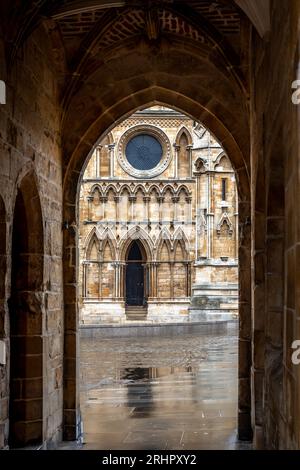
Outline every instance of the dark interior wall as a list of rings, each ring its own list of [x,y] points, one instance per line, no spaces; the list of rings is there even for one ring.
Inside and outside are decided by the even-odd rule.
[[[43,257],[43,263],[40,274],[32,273],[35,278],[39,277],[38,300],[41,319],[41,330],[43,356],[39,360],[39,365],[43,370],[43,409],[42,440],[49,441],[60,439],[62,426],[62,364],[63,342],[62,285],[62,244],[61,237],[62,215],[62,191],[60,133],[60,111],[57,88],[57,72],[54,65],[53,52],[46,31],[41,26],[25,42],[18,52],[13,65],[7,64],[4,45],[0,33],[0,78],[5,79],[7,88],[7,105],[0,105],[0,193],[5,207],[7,236],[5,247],[7,270],[5,278],[2,277],[3,271],[1,262],[1,282],[5,284],[0,289],[5,291],[3,303],[1,299],[1,333],[7,344],[7,356],[9,360],[10,344],[9,338],[11,328],[7,305],[11,294],[10,290],[12,238],[15,205],[18,191],[28,174],[32,175],[37,192],[36,197],[40,202],[40,220],[43,235],[39,242]],[[0,415],[0,448],[7,447],[9,436],[8,420],[9,408],[9,375],[10,361],[4,366],[0,366],[1,384]],[[34,217],[38,217],[38,211],[33,210],[28,218],[29,230],[29,240],[38,246],[37,233],[34,232]],[[20,231],[26,233],[26,228],[22,224]],[[3,228],[1,211],[1,228]],[[29,193],[29,187],[24,193]]]
[[[252,39],[251,52],[251,142],[252,210],[253,284],[252,293],[253,299],[253,349],[252,388],[255,393],[255,400],[252,419],[255,432],[255,441],[258,448],[299,448],[299,367],[291,365],[292,341],[299,339],[299,313],[297,293],[297,267],[299,263],[299,227],[299,204],[295,201],[299,200],[299,156],[297,116],[297,107],[292,104],[292,82],[297,79],[295,65],[299,34],[299,21],[300,5],[297,0],[284,2],[277,0],[272,0],[271,5],[271,31],[269,36],[262,42],[254,32]]]

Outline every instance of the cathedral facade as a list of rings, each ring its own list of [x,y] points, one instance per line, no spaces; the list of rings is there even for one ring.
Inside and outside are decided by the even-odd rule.
[[[80,231],[79,236],[80,262],[81,324],[122,323],[127,321],[170,322],[202,321],[233,318],[237,315],[238,281],[238,201],[234,171],[228,157],[220,145],[202,125],[182,113],[160,106],[137,111],[112,129],[97,145],[87,163],[80,190]]]

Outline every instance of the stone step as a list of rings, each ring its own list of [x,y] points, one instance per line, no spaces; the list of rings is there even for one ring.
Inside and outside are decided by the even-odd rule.
[[[126,307],[126,318],[129,320],[141,320],[146,319],[147,315],[147,309],[144,307],[136,306],[129,306],[131,307]]]

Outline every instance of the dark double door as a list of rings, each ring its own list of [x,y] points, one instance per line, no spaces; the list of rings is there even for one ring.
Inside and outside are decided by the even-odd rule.
[[[144,278],[144,268],[141,262],[128,262],[126,268],[126,304],[134,306],[140,306],[144,305],[145,301]]]

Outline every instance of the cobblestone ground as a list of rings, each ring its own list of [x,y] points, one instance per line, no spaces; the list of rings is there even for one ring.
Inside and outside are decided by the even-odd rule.
[[[83,419],[84,437],[83,449],[159,449],[233,449],[248,448],[247,444],[239,444],[236,437],[237,419],[237,335],[236,330],[231,328],[226,335],[188,335],[156,337],[95,339],[82,339],[81,344],[81,406]]]

